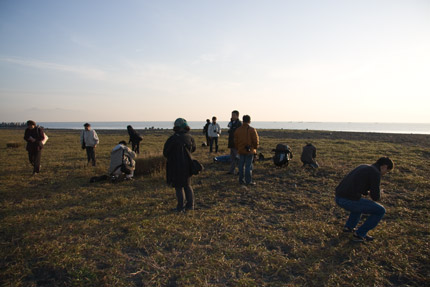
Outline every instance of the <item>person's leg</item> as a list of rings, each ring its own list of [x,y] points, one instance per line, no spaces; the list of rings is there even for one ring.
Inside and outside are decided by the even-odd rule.
[[[218,137],[216,137],[214,138],[215,142],[215,151],[217,154],[218,150]]]
[[[34,153],[30,151],[28,151],[28,156],[30,164],[34,167]]]
[[[91,147],[91,157],[92,165],[95,166],[96,166],[96,162],[95,151],[94,147]]]
[[[186,200],[186,203],[185,208],[191,210],[195,209],[194,208],[194,195],[192,187],[189,185],[185,187],[184,188]]]
[[[91,160],[91,147],[87,146],[86,149],[87,157],[87,159],[88,165]]]
[[[178,202],[176,210],[178,211],[182,211],[184,208],[184,195],[183,188],[181,187],[175,187],[177,199]]]
[[[310,164],[314,169],[315,169],[319,167],[318,163],[315,161]]]
[[[356,227],[360,220],[362,214],[359,201],[356,201],[338,197],[336,197],[336,203],[341,207],[345,209],[350,212],[350,214],[345,226],[346,227],[352,230]]]
[[[356,232],[358,236],[365,237],[367,234],[367,232],[375,228],[378,224],[385,214],[386,210],[383,206],[371,200],[361,198],[360,201],[362,213],[367,214],[369,214],[369,216],[363,224],[358,228]]]
[[[242,153],[239,158],[239,167],[238,165],[239,173],[239,183],[243,184],[244,182],[245,184],[243,177],[244,179],[244,169],[245,159],[246,155],[242,155]]]
[[[33,173],[39,173],[40,171],[41,152],[41,149],[40,151],[36,151],[34,154],[34,166]]]
[[[132,141],[132,151],[135,152],[136,152],[136,142]]]
[[[230,151],[231,166],[230,167],[229,173],[234,174],[237,163],[237,149],[233,148],[231,148]]]
[[[214,139],[213,141],[214,138],[210,137],[209,140],[210,148],[210,152],[214,151],[213,150],[213,143]]]
[[[252,164],[254,156],[253,154],[249,154],[251,155],[246,155],[245,162],[245,180],[246,184],[250,184],[252,181]]]
[[[140,154],[140,142],[139,140],[136,144],[136,154]]]

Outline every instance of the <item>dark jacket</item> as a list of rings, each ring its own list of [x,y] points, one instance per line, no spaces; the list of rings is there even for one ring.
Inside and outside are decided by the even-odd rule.
[[[143,139],[141,135],[134,130],[130,125],[129,127],[127,127],[128,132],[129,136],[129,144],[130,142],[135,143],[139,143]]]
[[[231,125],[229,130],[228,131],[229,135],[228,140],[228,148],[235,148],[234,138],[234,134],[237,128],[241,126],[242,126],[242,122],[240,120],[233,121],[231,121]]]
[[[163,154],[167,159],[166,168],[166,175],[167,183],[175,187],[183,187],[191,185],[191,162],[186,150],[186,149],[190,152],[195,152],[196,146],[194,139],[188,133],[184,132],[177,132],[168,139],[164,145]]]
[[[203,128],[203,133],[207,138],[208,134],[208,128],[210,124],[210,122],[207,122]]]
[[[301,161],[304,163],[313,163],[315,162],[316,154],[316,147],[311,144],[307,144],[307,145],[303,147],[303,149],[301,157]]]
[[[336,196],[352,200],[359,200],[362,195],[368,195],[370,190],[370,196],[374,201],[378,201],[380,198],[380,183],[381,175],[380,171],[378,167],[374,165],[360,165],[349,173],[341,182],[336,189]]]
[[[42,141],[45,139],[43,128],[42,128],[38,126],[33,129],[28,128],[25,130],[24,139],[27,143],[26,150],[30,152],[33,152],[40,151],[43,147]],[[34,138],[36,141],[32,143],[29,139],[30,137]]]

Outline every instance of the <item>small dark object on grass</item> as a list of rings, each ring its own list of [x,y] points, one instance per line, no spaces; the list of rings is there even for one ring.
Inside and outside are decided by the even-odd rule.
[[[100,176],[95,176],[90,179],[90,183],[105,181],[109,179],[109,176],[107,175],[104,175]]]
[[[6,144],[7,148],[18,148],[22,145],[20,143],[14,142],[10,142]]]
[[[166,160],[163,155],[153,155],[151,156],[144,156],[144,158],[140,158],[136,159],[135,170],[134,175],[147,175],[161,172],[165,170],[166,164]]]

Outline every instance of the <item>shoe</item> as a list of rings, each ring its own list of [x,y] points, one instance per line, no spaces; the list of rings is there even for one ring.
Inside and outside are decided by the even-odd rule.
[[[343,232],[348,233],[350,233],[356,231],[356,228],[351,228],[346,226],[343,228]]]
[[[359,235],[354,231],[353,234],[353,241],[356,242],[364,242],[365,240],[365,238]]]
[[[374,237],[366,235],[364,238],[366,241],[373,241],[374,239]]]
[[[246,185],[251,186],[255,186],[256,184],[256,182],[249,182],[251,183],[247,183]]]
[[[239,181],[240,186],[241,185],[245,185],[245,182],[243,181]]]

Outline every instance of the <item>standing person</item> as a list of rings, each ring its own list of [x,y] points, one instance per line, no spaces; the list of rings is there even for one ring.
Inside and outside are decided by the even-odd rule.
[[[320,167],[319,166],[315,159],[316,157],[316,147],[311,143],[307,143],[303,148],[301,156],[301,160],[303,164],[303,168],[304,167],[308,165],[315,169],[316,168]]]
[[[166,142],[163,149],[163,155],[167,158],[166,169],[166,175],[167,183],[175,188],[178,203],[177,204],[176,211],[181,212],[187,210],[194,210],[194,194],[191,185],[191,162],[190,153],[194,152],[196,148],[195,142],[193,138],[189,133],[190,129],[186,120],[182,118],[178,118],[174,123],[174,134]],[[184,193],[185,192],[186,203],[184,206]]]
[[[210,124],[210,120],[208,119],[206,119],[206,123],[203,129],[203,134],[205,135],[206,139],[206,145],[209,145],[210,141],[210,138],[208,134],[208,128]]]
[[[29,160],[33,168],[33,175],[39,174],[40,170],[41,152],[43,147],[43,143],[42,143],[45,138],[43,128],[36,126],[35,122],[31,120],[27,120],[27,127],[24,135],[24,139],[27,143],[26,149],[28,153]]]
[[[82,131],[80,140],[82,148],[87,150],[86,151],[87,155],[88,163],[92,162],[92,166],[96,166],[95,149],[97,145],[98,143],[99,145],[99,139],[97,134],[95,130],[91,129],[91,125],[89,123],[85,123],[84,126],[85,129]]]
[[[236,129],[234,136],[234,142],[237,150],[240,157],[239,162],[239,184],[254,185],[256,184],[252,180],[252,165],[253,159],[259,144],[259,137],[256,129],[250,126],[251,120],[250,115],[243,115],[243,125]],[[245,182],[244,179],[244,165],[245,167]]]
[[[242,124],[242,123],[239,119],[239,113],[237,110],[233,110],[235,111],[232,111],[231,120],[228,126],[229,127],[228,134],[229,132],[228,143],[228,148],[230,148],[230,153],[231,165],[228,174],[234,174],[237,163],[237,158],[238,152],[235,146],[234,139],[234,134],[237,128],[238,128],[243,125]]]
[[[120,175],[125,174],[126,180],[130,180],[133,178],[135,167],[135,163],[136,153],[131,150],[125,145],[127,145],[125,141],[120,141],[113,149],[111,152],[110,165],[108,171],[109,175],[111,175],[115,180],[119,178]]]
[[[221,133],[221,129],[219,125],[216,121],[217,121],[217,119],[214,115],[212,118],[212,123],[209,124],[208,129],[208,135],[210,139],[210,152],[214,151],[213,150],[213,145],[215,142],[215,151],[217,154],[218,150],[218,139]]]
[[[343,232],[353,232],[353,240],[361,242],[365,241],[372,241],[373,237],[367,235],[367,232],[375,228],[383,217],[386,211],[384,207],[376,202],[381,199],[380,183],[381,177],[393,169],[394,165],[393,161],[387,157],[381,157],[372,165],[360,165],[349,173],[336,188],[336,195],[335,200],[338,205],[351,213],[344,227]],[[365,222],[357,229],[356,228],[363,213],[369,215]],[[362,195],[370,195],[372,200],[362,198]]]
[[[129,139],[129,144],[131,141],[132,145],[132,151],[139,155],[140,151],[140,142],[143,139],[141,135],[135,131],[131,125],[128,125],[127,128],[128,133],[130,138]]]

